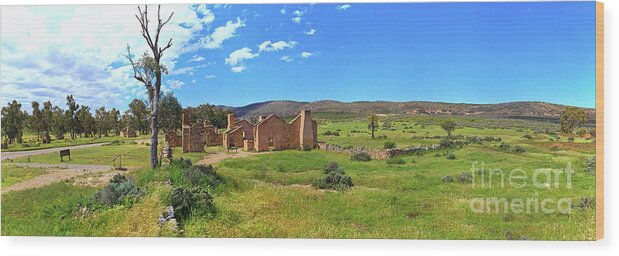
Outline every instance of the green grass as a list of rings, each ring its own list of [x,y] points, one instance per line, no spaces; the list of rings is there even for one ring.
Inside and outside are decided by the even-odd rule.
[[[26,180],[31,179],[38,176],[43,175],[48,173],[47,169],[43,168],[26,167],[22,167],[9,164],[4,164],[3,162],[2,166],[1,181],[1,185],[3,189],[13,184]]]
[[[526,152],[517,154],[497,149],[500,142],[485,142],[456,149],[443,149],[400,157],[404,161],[374,160],[367,162],[351,161],[349,155],[315,150],[307,152],[294,150],[282,151],[242,158],[227,159],[216,165],[217,171],[226,181],[212,190],[216,212],[211,216],[193,216],[181,224],[182,233],[167,232],[157,225],[156,220],[163,207],[169,204],[170,187],[167,182],[178,183],[182,173],[178,166],[150,170],[147,166],[149,146],[127,143],[72,151],[72,163],[93,164],[111,164],[111,159],[118,154],[123,154],[123,166],[146,167],[126,174],[147,192],[134,205],[100,209],[81,216],[77,210],[98,188],[82,188],[63,182],[40,188],[9,193],[2,196],[2,235],[117,236],[249,237],[324,238],[476,239],[506,239],[506,230],[516,238],[539,240],[592,240],[595,236],[595,208],[577,208],[582,197],[595,197],[595,177],[583,173],[584,160],[595,154],[595,142],[581,138],[569,143],[567,134],[559,134],[559,140],[535,129],[557,128],[554,124],[516,120],[460,117],[455,119],[459,126],[454,135],[499,137],[511,146],[522,146]],[[446,134],[439,125],[447,117],[407,116],[389,116],[393,130],[380,129],[375,135],[386,135],[388,139],[371,139],[363,115],[341,114],[325,115],[319,121],[319,140],[334,144],[381,149],[386,141],[393,142],[399,147],[437,143],[439,139],[421,138]],[[509,212],[475,213],[470,206],[471,199],[499,197],[509,200],[525,199],[570,198],[574,207],[569,214],[555,213],[517,213]],[[441,179],[448,174],[456,179],[462,172],[469,172],[474,163],[485,168],[485,175],[490,175],[489,168],[503,170],[505,175],[515,169],[521,169],[530,177],[523,189],[502,184],[499,173],[484,180],[493,187],[480,187],[480,174],[474,170],[476,184],[446,183]],[[343,191],[324,191],[311,186],[323,175],[324,166],[333,161],[338,163],[353,180],[354,188]],[[565,168],[568,163],[575,169],[571,188],[567,188],[565,175],[559,177],[560,187],[538,188],[533,185],[530,178],[536,170],[547,168]],[[221,148],[211,147],[204,153],[181,153],[179,147],[173,150],[174,157],[190,158],[194,163],[207,154],[217,152]],[[57,153],[30,157],[32,162],[59,163]],[[323,136],[326,131],[339,132],[340,136]],[[446,159],[447,152],[457,156],[452,160]],[[560,149],[551,152],[551,146]],[[23,157],[16,162],[28,161]],[[530,133],[531,139],[523,138]]]
[[[81,138],[79,137],[73,140],[69,138],[62,140],[53,140],[48,144],[43,144],[36,140],[36,136],[26,136],[24,139],[24,143],[20,144],[15,143],[9,145],[8,149],[3,149],[2,152],[20,151],[24,151],[41,149],[61,147],[80,145],[89,144],[101,143],[106,142],[111,142],[117,140],[121,141],[147,139],[151,137],[148,135],[142,135],[133,138],[129,138],[117,136],[112,136],[106,137],[104,136],[100,138],[97,137],[93,138]]]

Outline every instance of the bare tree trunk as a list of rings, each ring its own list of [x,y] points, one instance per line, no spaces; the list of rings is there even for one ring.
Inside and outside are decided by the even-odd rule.
[[[152,110],[150,123],[151,131],[150,159],[151,166],[154,170],[158,165],[158,115],[159,95],[159,91],[154,89],[153,98],[151,105]],[[156,77],[157,75],[156,82],[156,88],[158,88],[161,82],[161,73],[157,71]]]

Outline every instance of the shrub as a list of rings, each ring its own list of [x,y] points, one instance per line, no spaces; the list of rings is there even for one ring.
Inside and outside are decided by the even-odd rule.
[[[123,175],[116,174],[105,187],[101,190],[95,193],[91,199],[95,203],[106,205],[110,206],[123,203],[132,203],[135,198],[139,197],[142,193],[142,191]]]
[[[335,132],[327,131],[323,133],[323,135],[330,136],[338,136],[340,135],[339,132]]]
[[[456,157],[454,153],[450,152],[449,151],[446,155],[446,159],[451,160],[457,159],[456,158]]]
[[[214,212],[211,194],[206,190],[200,187],[194,187],[190,189],[182,187],[176,187],[172,193],[171,198],[171,204],[175,212],[175,216],[180,220],[186,219],[193,214],[194,215],[201,215],[210,213]]]
[[[551,148],[550,146],[550,151],[551,151],[555,152],[560,150],[561,149],[557,146],[552,146]]]
[[[510,150],[511,146],[509,144],[502,142],[504,143],[502,143],[498,146],[499,150],[507,151]]]
[[[442,177],[442,182],[449,183],[453,182],[453,177],[449,175]]]
[[[587,174],[595,176],[596,174],[596,158],[597,157],[593,156],[591,157],[590,157],[585,160],[584,171]]]
[[[454,144],[452,140],[448,138],[443,138],[440,142],[440,147],[443,148],[451,148],[453,145]]]
[[[463,183],[472,183],[473,178],[471,174],[467,172],[462,172],[458,177],[458,182]]]
[[[396,143],[394,142],[384,142],[384,149],[391,149],[396,148]]]
[[[568,142],[574,142],[575,138],[574,140],[574,137],[570,137],[566,140],[568,140]]]
[[[514,146],[510,151],[510,152],[515,153],[523,153],[527,151],[522,147],[518,145]]]
[[[346,175],[344,170],[338,166],[336,162],[331,162],[326,166],[324,170],[325,176],[316,182],[315,186],[321,189],[346,190],[350,188],[354,186],[354,185],[350,176]]]
[[[350,160],[355,161],[371,161],[371,158],[369,154],[365,152],[359,152],[354,154],[353,154],[350,159]]]
[[[380,135],[375,138],[379,139],[385,139],[389,138],[385,135]]]
[[[523,138],[531,140],[532,139],[533,139],[531,135],[529,134],[527,134],[523,136]]]
[[[195,165],[190,167],[183,170],[183,175],[184,179],[190,183],[195,186],[207,185],[211,187],[214,187],[222,182],[222,178],[216,173],[212,165]]]
[[[399,157],[397,158],[392,158],[387,160],[386,163],[389,164],[393,164],[398,165],[405,164],[406,162],[403,158],[399,158]]]
[[[192,166],[192,162],[191,159],[183,159],[181,156],[180,158],[178,161],[179,161],[182,168],[188,168]]]

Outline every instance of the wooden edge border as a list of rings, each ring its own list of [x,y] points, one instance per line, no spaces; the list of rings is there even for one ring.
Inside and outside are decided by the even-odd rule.
[[[604,238],[604,5],[600,2],[596,2],[596,67],[596,108],[595,112],[596,118],[596,225],[596,240],[600,240]]]

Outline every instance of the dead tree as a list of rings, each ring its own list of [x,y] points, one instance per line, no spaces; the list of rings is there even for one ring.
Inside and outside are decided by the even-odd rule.
[[[160,33],[162,29],[171,19],[174,13],[172,12],[165,21],[161,19],[160,10],[160,5],[158,6],[157,15],[157,27],[153,38],[149,30],[148,7],[146,4],[143,11],[138,5],[139,15],[135,15],[141,27],[141,33],[152,53],[152,57],[146,54],[136,62],[132,58],[130,48],[127,46],[127,57],[132,65],[134,73],[134,78],[144,84],[147,89],[151,108],[150,125],[151,130],[150,161],[152,169],[157,168],[158,162],[158,112],[162,73],[166,72],[165,67],[160,64],[161,59],[164,51],[168,49],[172,46],[172,38],[169,39],[167,43],[163,48],[159,46]]]

